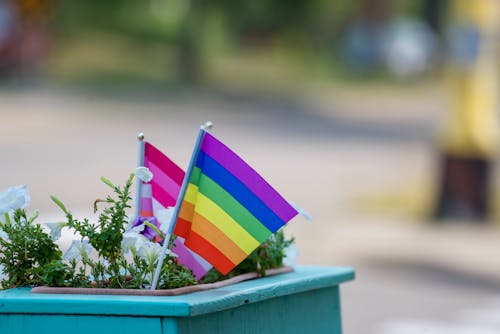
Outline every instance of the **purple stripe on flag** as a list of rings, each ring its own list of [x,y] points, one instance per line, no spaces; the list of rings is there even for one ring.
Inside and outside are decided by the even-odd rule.
[[[201,149],[204,152],[217,162],[237,178],[265,204],[279,217],[286,223],[291,219],[296,216],[298,212],[272,187],[251,167],[224,144],[207,132],[204,137]]]
[[[145,145],[145,155],[144,153],[145,158],[153,163],[160,168],[167,174],[178,184],[182,184],[184,177],[184,171],[167,157],[160,151],[155,147],[148,142],[146,142]]]
[[[152,172],[153,176],[152,182],[154,182],[159,185],[173,198],[177,198],[180,190],[181,184],[176,183],[172,178],[156,165],[152,162],[146,158],[144,160],[144,166],[148,168]]]
[[[177,239],[173,248],[172,249],[173,252],[178,255],[178,258],[181,264],[185,266],[193,272],[193,274],[197,280],[201,279],[206,273],[209,269],[204,268],[202,264],[198,262],[194,255],[192,253],[179,239]]]
[[[175,206],[176,201],[177,199],[169,195],[162,187],[152,180],[150,184],[151,184],[152,188],[153,198],[157,200],[163,207]]]

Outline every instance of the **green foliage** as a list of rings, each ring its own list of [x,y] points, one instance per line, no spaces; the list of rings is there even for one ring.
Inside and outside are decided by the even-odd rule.
[[[131,248],[131,256],[126,257],[122,248],[122,239],[129,221],[126,211],[130,206],[130,189],[135,174],[131,174],[123,187],[116,186],[112,181],[101,177],[101,181],[112,189],[116,196],[107,196],[106,200],[96,200],[94,204],[94,211],[98,211],[98,205],[103,203],[108,205],[100,212],[97,225],[92,224],[88,219],[75,219],[71,213],[60,200],[53,196],[51,198],[61,210],[65,213],[67,221],[65,225],[81,236],[82,240],[86,240],[98,253],[98,259],[89,257],[85,251],[80,253],[81,260],[72,259],[69,266],[61,262],[54,262],[46,267],[45,280],[47,284],[57,286],[112,288],[144,288],[151,285],[153,277],[158,261],[160,245],[147,240],[144,249]],[[159,283],[159,288],[172,288],[197,284],[196,280],[188,269],[176,263],[175,258],[167,254],[161,272]],[[161,233],[156,226],[148,225],[155,229],[157,233]]]
[[[35,286],[44,284],[45,280],[44,268],[53,261],[60,261],[62,253],[59,248],[53,241],[48,234],[43,231],[40,225],[33,223],[37,217],[37,213],[28,218],[24,209],[16,209],[11,217],[5,213],[5,221],[0,223],[0,229],[6,233],[7,238],[0,238],[0,263],[3,267],[3,271],[7,274],[6,278],[2,280],[1,284],[3,288],[10,288],[22,286]]]
[[[265,276],[265,271],[269,269],[282,267],[286,249],[294,243],[294,238],[286,239],[282,230],[279,230],[255,250],[242,262],[229,273],[225,276],[214,269],[210,270],[203,279],[204,283],[214,282],[232,277],[249,272],[258,272],[261,276]]]
[[[52,198],[65,213],[67,220],[66,226],[71,228],[80,234],[82,238],[88,238],[90,243],[104,259],[110,262],[110,264],[115,264],[120,257],[122,237],[128,222],[128,217],[125,210],[131,206],[127,203],[131,200],[130,193],[130,189],[133,179],[134,174],[131,174],[123,188],[116,186],[110,181],[104,178],[100,178],[104,183],[112,188],[118,198],[116,199],[109,196],[104,200],[96,200],[95,205],[95,211],[97,211],[97,203],[103,202],[110,205],[103,210],[99,216],[99,224],[95,226],[86,219],[80,220],[74,219],[71,213],[67,211],[61,201],[57,200],[53,195]]]
[[[167,255],[164,262],[160,273],[160,277],[158,285],[158,289],[170,289],[194,285],[198,284],[191,271],[185,267],[177,263],[174,257]],[[134,254],[132,263],[125,266],[130,274],[127,279],[126,286],[128,288],[142,288],[151,285],[152,280],[157,263],[157,259],[151,262]]]
[[[80,277],[84,277],[88,267],[96,285],[100,287],[109,286],[116,287],[120,287],[124,284],[125,280],[124,276],[120,274],[120,262],[122,258],[121,244],[123,236],[128,220],[126,209],[130,208],[129,201],[131,200],[130,193],[130,188],[132,184],[134,175],[131,174],[124,187],[118,187],[106,178],[101,178],[102,182],[110,187],[118,197],[107,196],[106,200],[96,200],[94,204],[94,210],[97,211],[97,203],[106,203],[108,206],[100,213],[97,226],[93,224],[86,218],[81,220],[75,219],[62,202],[54,196],[50,197],[61,209],[65,213],[67,221],[65,225],[81,236],[82,240],[87,239],[92,247],[97,251],[102,260],[92,260],[84,254],[82,254],[82,266],[80,269]],[[83,285],[87,285],[90,279],[75,279],[72,284]],[[72,269],[75,273],[77,263],[73,263]],[[61,285],[69,284],[68,281]],[[105,266],[103,263],[109,263]],[[50,284],[54,282],[46,282]]]
[[[165,261],[161,271],[160,277],[159,288],[164,289],[170,289],[193,285],[197,285],[197,282],[193,275],[191,271],[185,267],[178,264],[172,256],[166,261]]]
[[[283,260],[286,254],[284,250],[294,243],[294,238],[286,239],[282,230],[280,230],[269,238],[269,239],[260,246],[245,260],[235,269],[241,271],[258,271],[263,276],[265,276],[265,270],[275,268],[281,267],[283,263]]]
[[[66,281],[71,279],[74,275],[74,271],[72,271],[70,267],[61,260],[52,260],[51,262],[44,265],[42,269],[42,279],[47,285],[52,287],[57,286],[65,286]]]

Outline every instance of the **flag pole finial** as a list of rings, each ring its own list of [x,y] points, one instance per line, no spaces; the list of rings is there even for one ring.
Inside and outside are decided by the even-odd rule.
[[[141,141],[144,140],[145,136],[144,133],[140,132],[137,136],[137,139]]]
[[[213,127],[213,122],[209,121],[208,121],[201,127],[205,130],[211,130]]]

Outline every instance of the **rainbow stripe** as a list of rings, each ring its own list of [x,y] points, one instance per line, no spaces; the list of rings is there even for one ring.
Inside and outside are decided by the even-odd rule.
[[[176,227],[174,233],[186,239],[185,245],[204,258],[223,274],[227,274],[272,234],[297,215],[297,211],[251,167],[231,150],[209,133],[205,133],[180,211]]]
[[[178,195],[185,175],[184,171],[160,151],[150,143],[144,142],[144,166],[150,169],[153,175],[151,182],[142,184],[140,208],[141,216],[153,216],[159,210],[175,206]],[[192,271],[196,279],[201,279],[211,267],[211,265],[184,245],[184,239],[178,237],[172,249],[173,252],[178,255],[178,261]]]

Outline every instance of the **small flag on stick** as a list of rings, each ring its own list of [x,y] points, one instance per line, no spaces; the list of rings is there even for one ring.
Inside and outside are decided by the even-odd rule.
[[[298,214],[296,210],[250,166],[230,149],[212,135],[205,131],[192,168],[186,190],[182,202],[174,234],[184,238],[186,246],[206,260],[222,273],[226,274],[242,261],[272,234]]]
[[[158,213],[170,207],[174,207],[185,175],[184,171],[158,149],[148,142],[144,142],[143,155],[139,158],[143,161],[143,166],[148,168],[154,176],[149,183],[142,182],[140,187],[139,216],[146,217],[152,216],[158,219]],[[178,255],[178,261],[192,271],[196,279],[201,279],[212,266],[207,262],[191,251],[185,246],[183,238],[177,238],[172,251]]]

